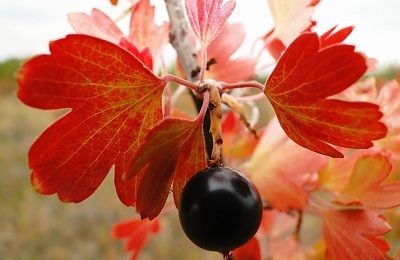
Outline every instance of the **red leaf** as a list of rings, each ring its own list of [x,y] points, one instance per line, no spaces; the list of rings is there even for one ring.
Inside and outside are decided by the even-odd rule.
[[[138,59],[142,61],[144,65],[148,67],[149,69],[153,69],[153,61],[151,53],[149,48],[145,48],[141,51],[139,51],[135,45],[129,41],[124,37],[122,37],[120,42],[119,45],[127,50],[137,57]]]
[[[151,219],[155,218],[161,211],[165,203],[171,187],[172,182],[174,182],[173,189],[175,204],[178,205],[180,194],[185,184],[192,175],[206,167],[204,137],[202,125],[204,116],[208,102],[205,97],[203,108],[198,117],[193,121],[176,118],[166,118],[161,121],[151,129],[144,142],[138,149],[133,157],[126,176],[128,178],[136,176],[143,168],[145,172],[139,184],[137,202],[136,208],[143,218],[149,217]]]
[[[388,208],[400,205],[400,182],[396,181],[387,183],[382,183],[388,176],[392,167],[387,157],[381,154],[377,154],[373,156],[363,156],[357,160],[354,166],[351,177],[347,185],[338,195],[338,202],[345,204],[362,204],[370,207],[381,208]]]
[[[69,23],[78,34],[83,34],[93,36],[118,44],[118,43],[123,35],[121,31],[109,17],[101,11],[95,8],[94,7],[90,15],[82,13],[68,13],[68,19]]]
[[[349,102],[326,98],[342,91],[358,80],[366,70],[365,59],[361,54],[354,52],[354,46],[338,44],[320,49],[318,36],[314,33],[304,33],[297,38],[287,49],[279,61],[275,69],[267,80],[264,92],[269,99],[286,134],[298,144],[316,152],[334,157],[344,157],[341,153],[327,143],[339,146],[359,149],[372,147],[372,140],[376,140],[384,137],[386,133],[386,126],[378,121],[382,116],[378,106],[364,102]]]
[[[236,3],[232,0],[228,1],[221,7],[223,0],[185,0],[185,6],[190,25],[194,33],[200,41],[203,48],[205,49],[219,33],[222,29],[227,20],[233,11]]]
[[[232,255],[233,259],[238,260],[259,260],[261,259],[261,255],[260,246],[258,240],[254,237],[244,245],[234,250]]]
[[[68,16],[69,22],[76,32],[80,34],[84,34],[107,40],[116,44],[120,44],[126,48],[128,42],[132,45],[134,45],[137,50],[132,52],[135,54],[145,52],[150,52],[147,55],[151,56],[153,60],[157,62],[161,54],[163,48],[166,44],[168,42],[169,24],[164,24],[160,26],[155,25],[154,20],[154,6],[151,6],[149,0],[142,0],[137,3],[137,0],[132,3],[133,5],[131,14],[131,18],[128,36],[124,37],[122,42],[123,34],[113,21],[105,14],[97,9],[93,9],[91,14],[89,15],[82,13],[70,13]],[[147,60],[139,57],[148,66]],[[152,68],[152,66],[147,67]]]
[[[132,254],[131,259],[136,259],[152,234],[157,234],[160,230],[160,220],[156,219],[152,221],[146,220],[141,220],[137,217],[126,221],[122,221],[115,224],[112,229],[112,235],[116,238],[125,239],[125,251],[133,251],[133,256]]]
[[[226,82],[229,83],[235,83],[239,81],[248,80],[255,75],[255,66],[257,62],[257,58],[248,56],[245,56],[236,58],[232,58],[232,56],[240,47],[245,39],[246,33],[243,24],[239,23],[227,23],[224,27],[221,32],[210,44],[207,49],[207,57],[215,59],[216,63],[210,66],[209,70],[205,71],[205,77],[213,80]],[[200,59],[201,55],[196,56]]]
[[[141,63],[137,58],[118,46],[104,40],[83,35],[70,35],[65,38],[51,43],[50,48],[51,54],[38,56],[25,63],[18,75],[19,90],[18,97],[29,106],[44,109],[73,108],[70,112],[50,126],[34,143],[29,152],[29,165],[33,170],[31,178],[34,188],[41,193],[46,194],[58,193],[61,200],[71,202],[80,202],[92,194],[104,179],[111,167],[115,164],[115,179],[117,192],[122,202],[127,205],[135,205],[134,189],[137,180],[123,181],[122,177],[133,154],[152,126],[162,118],[161,97],[165,83]]]
[[[326,47],[332,45],[337,44],[342,42],[350,35],[354,28],[353,26],[346,27],[334,33],[332,33],[336,28],[336,26],[329,30],[320,37],[320,44],[321,44],[320,48]]]
[[[326,242],[326,259],[333,259],[337,260],[346,259],[369,259],[373,260],[382,259],[386,259],[384,255],[389,249],[388,243],[383,238],[377,237],[387,233],[391,229],[383,217],[378,214],[377,212],[369,210],[327,210],[322,212],[323,227],[322,228],[324,238]]]

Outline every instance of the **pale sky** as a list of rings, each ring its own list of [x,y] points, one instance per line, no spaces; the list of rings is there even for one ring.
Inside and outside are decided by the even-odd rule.
[[[100,9],[114,19],[118,17],[129,5],[128,0],[119,0],[120,4],[116,8],[106,0],[31,0],[27,1],[17,0],[0,0],[0,61],[15,57],[24,57],[48,52],[48,42],[60,38],[73,31],[69,25],[67,19],[67,12],[82,12],[89,13],[93,7]],[[321,33],[336,25],[340,28],[352,25],[357,27],[346,42],[357,46],[357,49],[365,53],[370,57],[377,58],[381,64],[395,63],[400,64],[400,0],[322,0],[318,6],[313,17],[317,22],[317,31]],[[246,47],[250,48],[251,39],[260,36],[270,30],[273,26],[272,19],[267,6],[267,0],[236,0],[237,4],[231,20],[244,22],[245,27],[248,31],[248,38]],[[159,5],[157,17],[158,23],[167,20],[165,8],[163,8],[164,0],[155,0],[151,2]],[[119,24],[122,31],[127,32],[127,22]]]

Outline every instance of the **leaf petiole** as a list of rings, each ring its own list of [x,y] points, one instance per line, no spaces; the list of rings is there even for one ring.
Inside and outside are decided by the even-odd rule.
[[[256,81],[244,81],[235,83],[230,83],[220,82],[220,83],[222,90],[227,90],[241,88],[256,88],[262,91],[264,91],[265,86],[262,84]]]
[[[164,75],[166,76],[161,77],[161,80],[165,82],[174,82],[187,87],[191,89],[197,93],[199,93],[199,86],[196,84],[189,81],[176,76],[171,74]]]

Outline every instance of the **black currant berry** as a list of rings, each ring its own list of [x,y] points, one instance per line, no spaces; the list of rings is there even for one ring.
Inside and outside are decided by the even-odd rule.
[[[195,174],[187,183],[184,188],[181,195],[179,205],[179,217],[182,228],[189,239],[198,246],[204,249],[212,251],[217,251],[226,253],[234,249],[243,245],[253,237],[257,231],[261,223],[263,208],[260,196],[256,188],[252,182],[240,172],[234,169],[226,167],[215,167],[208,168]]]

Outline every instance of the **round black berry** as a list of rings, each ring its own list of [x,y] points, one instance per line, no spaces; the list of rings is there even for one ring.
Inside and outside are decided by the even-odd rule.
[[[256,188],[252,182],[240,172],[234,169],[226,167],[211,167],[197,173],[186,183],[181,195],[179,205],[179,217],[182,228],[187,236],[193,243],[202,248],[211,251],[228,252],[243,245],[253,237],[257,231],[261,223],[263,208],[260,196]]]

